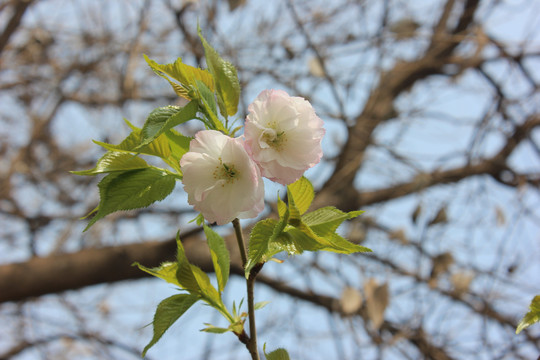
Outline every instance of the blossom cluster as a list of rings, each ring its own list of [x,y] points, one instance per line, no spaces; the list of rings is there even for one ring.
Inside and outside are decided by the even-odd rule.
[[[183,178],[184,189],[188,195],[188,202],[210,222],[222,225],[236,218],[254,218],[264,209],[264,186],[262,176],[284,185],[290,184],[299,179],[305,171],[318,163],[322,156],[321,140],[325,133],[322,120],[318,117],[310,103],[301,97],[291,97],[283,90],[265,90],[249,105],[243,136],[234,138],[214,130],[204,130],[197,133],[191,142],[189,150],[180,161]]]

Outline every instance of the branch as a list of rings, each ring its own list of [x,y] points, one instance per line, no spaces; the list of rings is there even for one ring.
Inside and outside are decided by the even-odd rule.
[[[0,36],[0,54],[3,50],[8,43],[10,38],[19,26],[23,16],[26,11],[34,0],[27,0],[25,1],[14,1],[15,5],[14,12],[8,23]]]
[[[366,149],[371,143],[374,130],[387,119],[391,118],[394,111],[393,103],[397,96],[413,86],[416,82],[436,74],[444,74],[444,65],[450,62],[451,54],[463,38],[462,34],[472,22],[479,0],[468,0],[463,8],[460,19],[452,33],[451,41],[438,41],[441,31],[436,31],[433,36],[432,44],[421,58],[409,62],[403,61],[399,62],[390,70],[381,74],[378,86],[372,91],[361,114],[355,119],[355,123],[349,130],[349,136],[339,157],[334,172],[325,185],[322,191],[330,197],[334,194],[343,199],[350,197],[350,190],[353,186],[354,179],[363,162]],[[447,11],[444,11],[438,24],[446,24]],[[337,206],[346,210],[352,210],[358,208],[343,206],[341,204]],[[448,6],[452,5],[453,1],[449,1]]]
[[[352,187],[345,188],[346,192],[345,196],[334,195],[334,199],[330,201],[328,191],[319,193],[317,204],[325,202],[329,203],[334,203],[338,202],[338,207],[344,209],[357,209],[363,206],[379,203],[412,194],[433,186],[442,184],[455,183],[469,177],[481,175],[489,175],[498,181],[507,185],[512,184],[518,184],[520,181],[510,181],[504,178],[507,174],[516,178],[520,175],[515,175],[508,165],[507,160],[520,143],[528,138],[534,128],[540,126],[540,115],[533,115],[526,119],[524,123],[516,127],[513,134],[507,137],[505,145],[493,156],[479,161],[474,164],[468,164],[462,167],[441,171],[436,171],[427,174],[423,173],[418,175],[410,181],[395,185],[382,189],[366,192],[359,192]]]
[[[322,307],[332,313],[344,316],[346,315],[341,307],[339,299],[324,295],[311,292],[306,292],[294,287],[289,286],[278,280],[269,278],[265,276],[260,275],[258,279],[260,282],[265,284],[277,291]],[[441,360],[451,360],[452,358],[445,349],[437,346],[430,342],[422,328],[414,329],[402,329],[390,322],[385,320],[380,328],[381,332],[387,332],[394,336],[400,335],[407,333],[407,340],[413,345],[417,347],[420,352],[427,358]],[[364,319],[368,318],[365,306],[360,309],[358,314]]]

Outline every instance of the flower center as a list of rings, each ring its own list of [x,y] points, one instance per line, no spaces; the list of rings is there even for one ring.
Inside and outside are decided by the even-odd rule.
[[[213,172],[213,176],[215,180],[224,180],[222,187],[226,184],[234,183],[237,178],[239,174],[234,165],[231,165],[223,163],[221,158],[219,158],[220,163]]]
[[[278,132],[273,128],[263,130],[261,137],[261,141],[276,151],[280,151],[283,149],[284,145],[287,141],[284,131]]]

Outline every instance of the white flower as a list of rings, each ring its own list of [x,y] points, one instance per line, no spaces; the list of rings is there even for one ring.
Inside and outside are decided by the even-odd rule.
[[[238,218],[251,218],[257,216],[264,208],[264,185],[258,168],[246,151],[242,139],[229,137],[215,130],[205,130],[197,133],[190,143],[190,150],[181,158],[180,162],[183,178],[184,189],[188,195],[188,201],[197,211],[201,212],[205,219],[211,223],[216,222],[219,226]]]
[[[318,163],[322,156],[321,140],[325,133],[322,120],[316,115],[314,109],[308,101],[300,97],[292,97],[282,90],[264,90],[248,107],[249,113],[247,117],[244,131],[245,143],[250,154],[261,168],[262,175],[274,181],[285,185],[292,183],[301,177],[305,171]]]

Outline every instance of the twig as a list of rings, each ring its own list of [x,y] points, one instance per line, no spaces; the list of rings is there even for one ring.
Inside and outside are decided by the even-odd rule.
[[[253,360],[260,360],[257,345],[257,340],[255,318],[254,295],[255,278],[261,269],[263,264],[262,263],[257,265],[251,270],[247,280],[246,279],[249,325],[250,333],[248,341],[245,343],[247,348],[250,353]],[[247,262],[247,254],[241,227],[238,219],[234,219],[233,224],[242,260],[242,263],[244,270]]]

